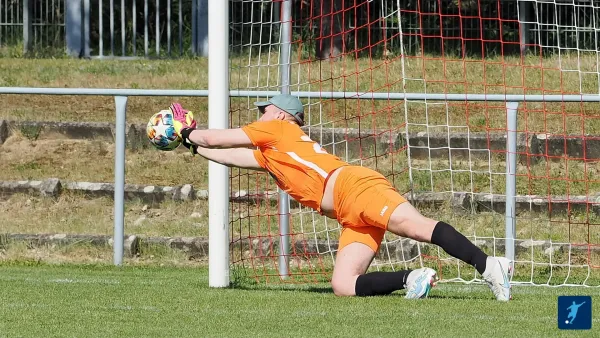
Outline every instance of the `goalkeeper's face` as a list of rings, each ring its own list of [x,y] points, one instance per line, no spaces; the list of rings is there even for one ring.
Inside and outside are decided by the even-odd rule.
[[[259,110],[263,113],[262,115],[258,120],[263,122],[275,120],[285,120],[289,114],[274,105],[269,105],[267,106],[258,108],[261,109]]]

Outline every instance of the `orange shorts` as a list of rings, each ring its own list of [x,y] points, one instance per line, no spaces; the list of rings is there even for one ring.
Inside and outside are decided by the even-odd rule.
[[[357,242],[365,244],[377,252],[385,234],[390,216],[397,206],[407,201],[403,196],[399,194],[384,176],[372,169],[356,166],[349,166],[342,169],[336,180],[334,188],[334,205],[338,222],[343,226],[339,242],[338,251],[350,243]]]

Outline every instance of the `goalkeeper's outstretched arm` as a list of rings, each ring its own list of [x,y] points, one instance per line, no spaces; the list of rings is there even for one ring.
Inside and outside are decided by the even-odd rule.
[[[236,129],[210,129],[204,130],[188,128],[184,128],[181,132],[185,141],[199,146],[205,148],[215,149],[216,148],[234,148],[249,147],[253,145],[251,141],[245,132],[238,128]]]
[[[236,167],[261,171],[266,171],[259,164],[253,154],[253,150],[245,148],[214,149],[211,149],[198,146],[196,150],[197,153],[207,159],[230,167]]]

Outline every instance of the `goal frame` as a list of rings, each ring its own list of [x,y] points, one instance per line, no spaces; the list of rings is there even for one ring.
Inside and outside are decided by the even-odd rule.
[[[469,94],[411,93],[333,92],[289,91],[289,54],[281,56],[280,63],[284,70],[280,74],[287,74],[281,80],[282,87],[280,91],[229,90],[229,83],[228,2],[211,0],[209,31],[211,44],[209,51],[209,90],[145,90],[127,89],[0,87],[0,94],[29,95],[70,95],[113,96],[115,100],[115,118],[116,122],[115,137],[114,233],[113,244],[115,266],[123,263],[125,155],[126,117],[127,97],[132,96],[150,96],[209,97],[209,128],[224,129],[229,127],[228,123],[229,101],[231,97],[270,97],[286,90],[291,94],[301,98],[326,99],[411,100],[429,102],[434,101],[453,102],[503,102],[506,107],[507,116],[506,137],[506,224],[506,256],[510,258],[514,255],[515,241],[516,164],[517,158],[516,142],[518,129],[517,122],[517,111],[521,102],[600,102],[600,95],[581,95]],[[229,258],[229,204],[230,200],[229,183],[229,171],[227,167],[211,162],[209,166],[209,283],[210,287],[228,287],[230,263]],[[280,209],[281,239],[287,242],[289,227],[289,203],[285,194],[280,193]],[[286,262],[289,246],[281,245],[280,262]],[[278,273],[284,277],[290,273],[285,263]],[[287,45],[282,51],[289,50],[291,41],[282,39]],[[290,1],[284,0],[282,8],[286,8]],[[407,151],[410,159],[410,146]]]
[[[519,102],[600,102],[600,95],[524,95],[473,94],[375,93],[345,92],[290,92],[291,8],[291,0],[281,0],[281,33],[279,66],[281,87],[279,92],[259,91],[230,91],[225,88],[229,82],[224,80],[223,74],[228,74],[228,41],[229,31],[228,2],[223,3],[218,0],[211,0],[209,8],[209,86],[209,125],[213,128],[227,128],[223,111],[229,111],[228,101],[230,97],[257,96],[271,96],[281,93],[287,93],[302,98],[339,99],[400,100],[444,101],[487,101],[504,102],[507,114],[506,137],[506,192],[505,215],[505,256],[514,261],[515,255],[516,215],[516,186],[517,150],[517,117]],[[229,191],[229,176],[225,175],[226,167],[211,162],[209,169],[209,215],[209,240],[210,252],[209,265],[209,287],[227,287],[229,283],[229,234],[227,226],[229,219],[229,193],[225,196],[215,191]],[[280,190],[278,196],[279,236],[278,270],[280,278],[285,279],[289,276],[289,197],[286,193]],[[410,146],[406,152],[410,161]],[[404,131],[408,135],[408,126]]]

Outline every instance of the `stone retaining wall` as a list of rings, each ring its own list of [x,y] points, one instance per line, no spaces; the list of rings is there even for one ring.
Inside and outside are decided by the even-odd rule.
[[[62,181],[56,178],[50,178],[42,181],[35,180],[29,181],[0,181],[0,197],[7,198],[14,194],[21,193],[49,197],[57,197],[63,193],[75,193],[87,198],[104,197],[114,197],[114,183],[76,182]],[[404,196],[418,207],[438,208],[444,206],[449,207],[455,212],[491,212],[504,213],[506,200],[505,195],[492,194],[445,193],[408,193]],[[558,213],[570,211],[584,211],[589,210],[600,215],[600,192],[593,195],[585,196],[562,196],[558,195],[548,196],[524,195],[516,196],[516,212],[527,211],[543,213]],[[162,186],[125,184],[125,200],[132,200],[137,199],[146,203],[156,204],[166,200],[181,201],[200,199],[208,199],[208,190],[197,190],[190,184],[178,186]],[[230,200],[251,203],[262,201],[270,201],[277,203],[278,195],[277,191],[264,191],[251,194],[247,191],[231,191]],[[292,207],[297,207],[298,203],[292,200]]]

